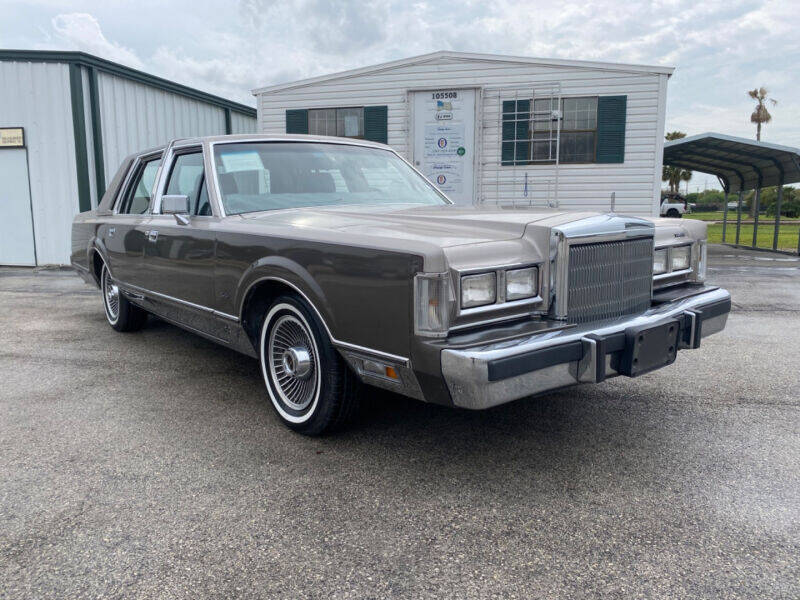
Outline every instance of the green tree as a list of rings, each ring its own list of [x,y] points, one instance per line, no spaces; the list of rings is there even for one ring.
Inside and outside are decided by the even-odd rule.
[[[750,97],[758,103],[750,117],[751,122],[756,124],[757,131],[756,136],[757,141],[760,141],[762,125],[771,122],[772,117],[767,108],[765,103],[770,102],[773,106],[777,105],[777,100],[768,97],[768,91],[764,86],[754,89],[747,92]]]
[[[785,217],[796,217],[800,216],[800,190],[788,186],[784,186],[783,191],[783,197],[781,207],[781,215]],[[777,205],[777,187],[773,186],[763,189],[761,197],[761,208],[770,216],[775,216]]]
[[[669,183],[670,193],[678,193],[681,182],[689,181],[692,176],[692,171],[676,167],[666,165],[662,167],[662,181]],[[672,131],[665,134],[665,140],[670,141],[685,138],[687,133],[677,131]]]

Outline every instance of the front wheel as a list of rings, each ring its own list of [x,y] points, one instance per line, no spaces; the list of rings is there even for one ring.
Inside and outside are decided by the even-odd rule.
[[[305,435],[316,436],[341,427],[351,418],[357,408],[361,386],[331,343],[320,321],[300,298],[295,296],[282,296],[274,301],[264,318],[260,335],[260,359],[262,372],[270,399],[281,420],[290,428]]]
[[[103,263],[101,274],[101,289],[103,296],[104,309],[109,324],[116,330],[121,332],[136,331],[143,327],[147,319],[147,312],[131,303],[122,295],[118,286],[111,276],[107,266]]]

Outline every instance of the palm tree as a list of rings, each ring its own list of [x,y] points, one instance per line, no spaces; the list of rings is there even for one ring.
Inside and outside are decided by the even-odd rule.
[[[662,166],[662,181],[668,182],[671,193],[678,193],[681,181],[690,181],[693,172],[679,167],[668,166]],[[687,134],[679,131],[666,132],[665,139],[668,141],[685,138]]]
[[[771,102],[773,106],[777,105],[777,100],[768,97],[768,91],[764,86],[751,90],[747,92],[750,97],[758,103],[750,117],[751,122],[756,124],[757,128],[756,140],[760,142],[762,125],[770,122],[772,118],[766,107],[766,101]]]

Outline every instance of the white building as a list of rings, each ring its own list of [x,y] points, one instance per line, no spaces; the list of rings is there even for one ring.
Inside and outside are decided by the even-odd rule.
[[[578,209],[609,210],[613,197],[617,212],[658,215],[660,192],[667,81],[674,69],[666,67],[502,56],[444,51],[304,80],[255,89],[260,133],[306,133],[361,137],[390,144],[457,202],[547,205]]]
[[[0,265],[69,264],[71,224],[74,214],[95,207],[123,158],[130,153],[162,144],[173,138],[226,133],[255,132],[255,109],[86,54],[75,52],[0,50]]]

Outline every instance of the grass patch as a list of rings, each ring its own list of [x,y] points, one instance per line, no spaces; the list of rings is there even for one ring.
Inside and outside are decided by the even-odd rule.
[[[800,224],[795,220],[787,224],[782,219],[778,239],[778,250],[798,251],[798,235],[800,235]],[[771,249],[773,241],[774,225],[758,225],[757,247]],[[713,243],[723,243],[722,235],[723,227],[722,223],[708,224],[708,242]],[[752,245],[753,231],[753,225],[743,225],[740,230],[739,245]],[[733,244],[736,240],[736,220],[728,223],[725,242]]]
[[[714,211],[712,212],[697,212],[686,214],[682,218],[706,221],[724,221],[724,211]],[[781,223],[800,224],[800,219],[781,216]],[[736,217],[736,210],[729,210],[728,215],[728,223],[733,222],[735,227]],[[762,214],[758,217],[760,221],[774,221],[774,217]],[[742,211],[742,221],[753,220],[746,211]]]

